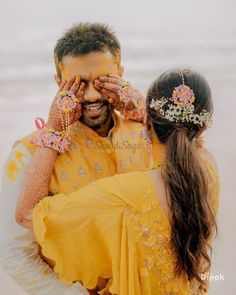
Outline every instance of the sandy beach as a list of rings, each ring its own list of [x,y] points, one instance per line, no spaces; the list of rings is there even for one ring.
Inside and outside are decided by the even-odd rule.
[[[125,69],[125,78],[130,81],[145,93],[153,80],[166,69],[182,66],[194,69],[202,73],[208,80],[212,89],[214,104],[214,116],[213,127],[205,134],[206,145],[212,152],[217,159],[221,180],[221,194],[218,218],[218,235],[214,241],[213,250],[212,273],[214,277],[211,284],[209,295],[235,294],[234,279],[234,272],[233,268],[236,262],[236,236],[235,232],[236,224],[236,200],[235,196],[236,186],[236,134],[234,129],[236,102],[235,98],[236,72],[236,20],[231,18],[232,10],[236,9],[234,2],[229,0],[227,6],[220,6],[219,2],[215,0],[215,12],[211,11],[209,3],[205,6],[205,10],[200,19],[190,18],[194,14],[191,9],[197,9],[195,3],[186,13],[194,24],[186,27],[183,20],[181,22],[171,14],[172,20],[169,26],[161,26],[166,18],[161,15],[161,20],[155,20],[154,15],[144,17],[140,11],[135,24],[130,25],[129,18],[124,17],[122,22],[116,17],[112,17],[113,9],[109,6],[106,15],[101,8],[97,10],[98,15],[90,11],[90,6],[82,8],[88,13],[82,16],[78,9],[78,16],[73,12],[70,20],[67,16],[61,20],[57,15],[63,11],[70,12],[65,0],[56,8],[57,16],[51,20],[47,16],[44,23],[40,24],[40,18],[47,6],[46,0],[37,12],[29,1],[22,1],[33,12],[28,16],[25,11],[20,12],[22,23],[17,27],[18,18],[14,10],[12,22],[8,22],[5,14],[10,12],[11,4],[16,9],[20,9],[18,2],[11,1],[7,4],[1,4],[5,13],[1,22],[6,22],[6,29],[0,32],[1,41],[0,48],[0,125],[1,145],[0,156],[1,178],[3,165],[15,140],[29,134],[34,128],[34,117],[39,116],[46,118],[49,106],[57,90],[54,80],[53,47],[60,34],[75,21],[86,20],[98,20],[110,23],[118,34],[122,47],[122,58]],[[1,295],[9,294],[14,295],[26,294],[18,288],[4,272],[0,270]],[[54,7],[51,2],[48,6],[48,13],[52,16]],[[124,8],[124,1],[120,1],[121,5],[118,10],[121,14]],[[149,1],[156,7],[161,7],[161,3]],[[78,7],[75,1],[69,1],[71,6]],[[174,6],[178,13],[182,13],[178,7]],[[221,275],[224,279],[216,279]],[[224,14],[224,23],[219,22],[223,19]],[[133,11],[128,10],[131,16]],[[166,17],[168,14],[164,9]]]

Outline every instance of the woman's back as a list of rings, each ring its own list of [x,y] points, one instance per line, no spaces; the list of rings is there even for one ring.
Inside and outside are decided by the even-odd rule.
[[[150,171],[129,173],[99,180],[67,196],[61,194],[50,198],[46,198],[37,205],[33,213],[34,229],[44,256],[55,262],[55,270],[63,281],[69,284],[75,281],[81,281],[88,290],[96,287],[98,278],[111,279],[108,284],[105,279],[99,289],[107,286],[111,294],[131,294],[135,295],[142,294],[194,294],[192,289],[199,285],[189,283],[186,273],[178,277],[175,274],[176,256],[171,241],[171,222],[163,183],[159,169]],[[218,193],[219,181],[216,173],[208,160],[204,160],[204,164],[212,182],[209,186],[214,189],[211,194],[216,205],[218,200]]]

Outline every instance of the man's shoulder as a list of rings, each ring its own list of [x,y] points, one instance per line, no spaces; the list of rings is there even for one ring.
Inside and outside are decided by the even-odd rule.
[[[133,121],[126,118],[122,115],[119,115],[118,120],[117,126],[114,131],[114,135],[126,137],[127,135],[132,141],[139,140],[137,141],[145,139],[145,136],[143,135],[147,134],[146,125],[141,122]]]
[[[12,147],[14,149],[16,149],[22,146],[26,149],[27,149],[32,155],[35,150],[36,146],[33,144],[32,143],[32,138],[35,133],[35,132],[36,131],[32,132],[21,138],[17,139],[14,143]]]
[[[3,168],[4,173],[6,181],[10,181],[12,183],[13,181],[16,182],[20,179],[24,173],[25,169],[28,165],[32,157],[35,147],[31,145],[30,139],[32,135],[33,134],[29,134],[21,139],[17,139],[13,145],[10,152],[5,161]]]
[[[146,126],[142,123],[144,122],[135,121],[127,118],[123,115],[117,112],[116,113],[116,117],[119,122],[121,126],[127,126],[131,128],[133,127],[134,128],[142,128]]]

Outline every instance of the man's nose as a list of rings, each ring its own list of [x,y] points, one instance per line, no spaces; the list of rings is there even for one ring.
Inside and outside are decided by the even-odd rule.
[[[88,85],[86,85],[84,93],[84,100],[86,101],[93,102],[97,101],[97,100],[102,98],[102,96],[100,92],[95,88],[93,83],[91,82],[89,82]]]

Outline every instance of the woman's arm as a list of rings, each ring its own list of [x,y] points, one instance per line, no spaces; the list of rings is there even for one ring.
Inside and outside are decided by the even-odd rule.
[[[53,171],[54,165],[56,159],[58,154],[56,150],[46,148],[38,147],[35,152],[27,170],[26,173],[23,185],[17,204],[15,216],[17,223],[22,226],[28,228],[32,228],[32,210],[37,203],[44,197],[48,196],[49,190],[50,179]]]
[[[48,195],[49,191],[50,180],[58,153],[54,148],[48,148],[53,141],[55,137],[51,136],[49,130],[49,134],[45,137],[48,144],[45,145],[45,143],[42,139],[43,133],[38,134],[39,138],[40,147],[37,148],[33,156],[29,166],[26,172],[24,183],[18,200],[15,214],[16,222],[20,225],[27,228],[32,228],[32,210],[39,201]],[[59,90],[51,106],[47,126],[48,128],[60,133],[64,126],[61,121],[61,117],[63,118],[64,114],[59,111],[58,102],[63,105],[63,98],[61,92],[62,91],[73,93],[78,99],[76,106],[69,112],[69,116],[67,119],[68,126],[78,120],[81,115],[81,108],[80,99],[83,95],[85,84],[81,81],[80,77],[72,77],[69,81],[65,81],[61,83]],[[60,140],[57,136],[56,141]],[[36,143],[38,146],[38,142],[36,139]],[[69,95],[67,94],[63,96]]]

